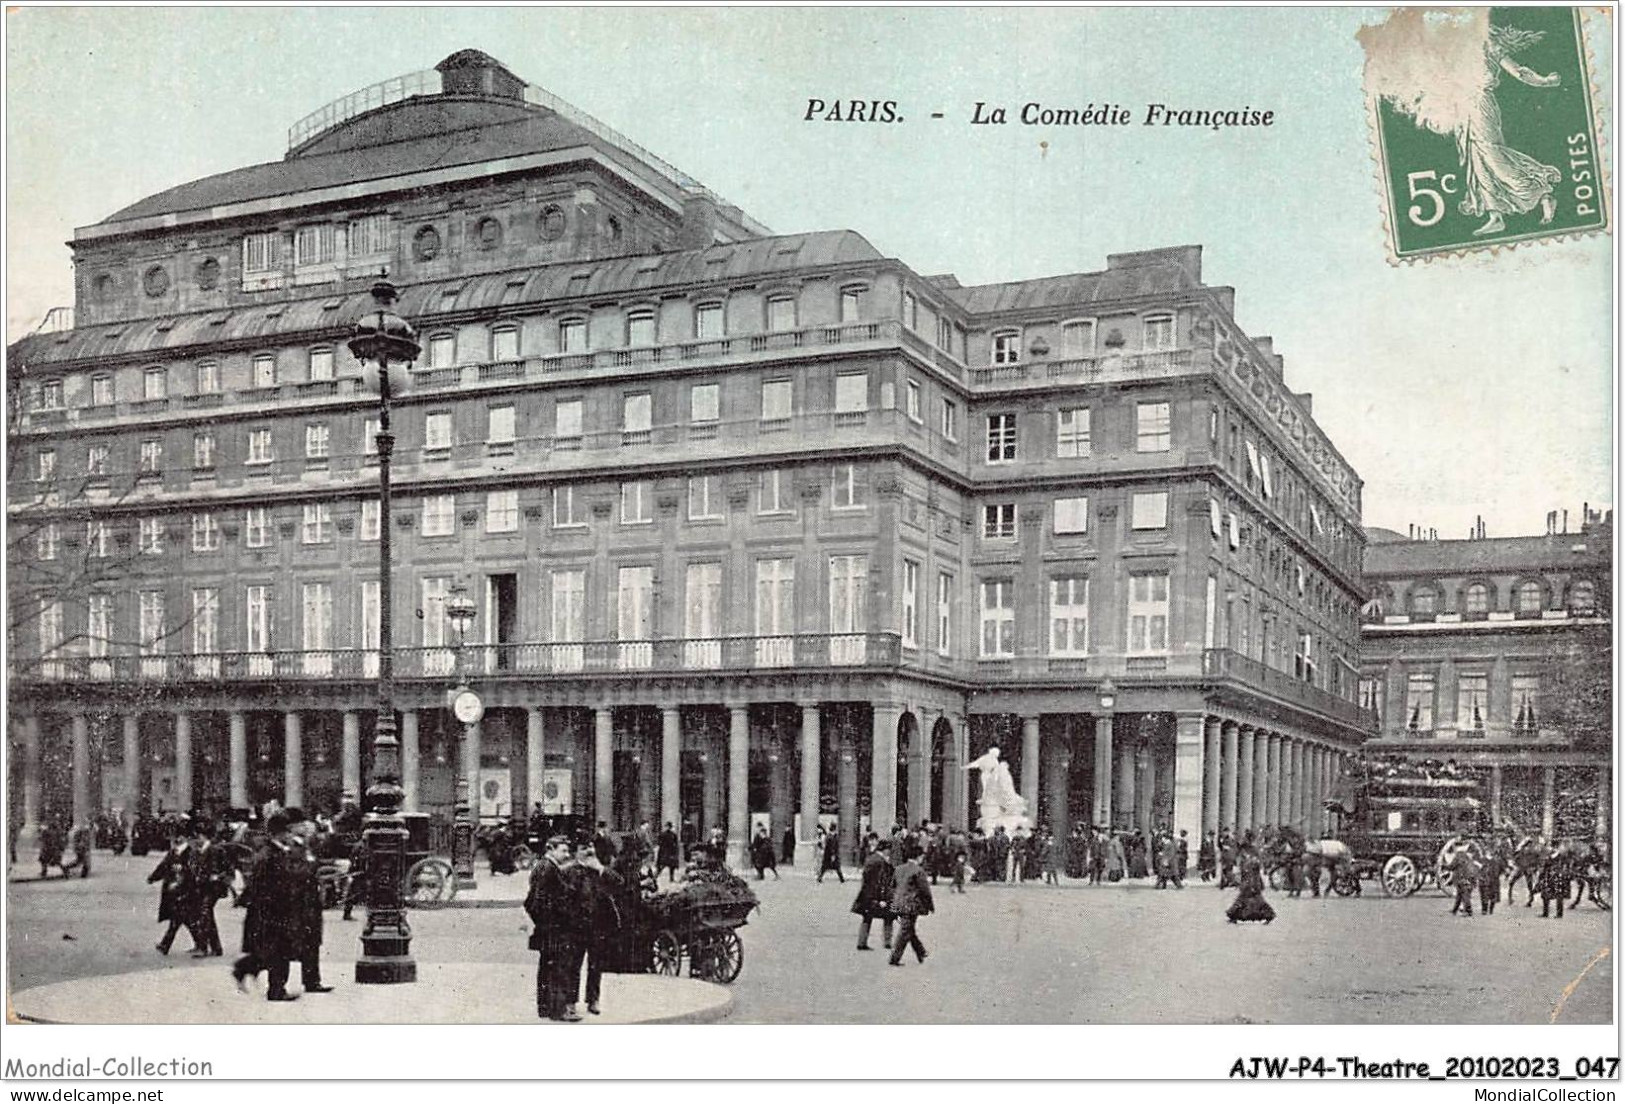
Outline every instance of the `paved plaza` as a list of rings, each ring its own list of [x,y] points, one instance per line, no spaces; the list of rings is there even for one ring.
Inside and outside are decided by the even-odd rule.
[[[1232,894],[1194,883],[1181,892],[1142,885],[974,886],[962,897],[937,886],[938,912],[920,923],[931,958],[889,969],[877,935],[871,953],[855,951],[856,919],[848,910],[857,887],[786,870],[783,881],[755,883],[763,905],[742,931],[746,959],[740,979],[727,989],[729,1023],[1548,1023],[1608,1023],[1612,1015],[1611,917],[1588,903],[1559,922],[1517,904],[1469,921],[1449,915],[1449,902],[1430,888],[1404,900],[1388,900],[1372,885],[1361,899],[1293,899],[1271,892],[1279,917],[1272,925],[1228,925],[1222,916]],[[369,1018],[347,988],[361,924],[327,913],[324,976],[342,992],[277,1007],[235,992],[226,965],[237,943],[241,911],[219,909],[228,959],[190,961],[184,934],[168,959],[155,953],[157,890],[144,879],[158,859],[99,856],[93,878],[12,883],[8,900],[11,998],[26,1013],[31,988],[77,979],[105,978],[110,1000],[135,992],[175,994],[178,1021],[304,1022]],[[414,990],[421,1022],[474,1022],[444,994],[476,987],[494,1019],[523,1018],[533,999],[534,954],[526,950],[527,919],[518,907],[413,911],[414,952],[427,981]],[[604,1022],[624,1021],[631,991],[606,986]],[[149,996],[142,1009],[164,1003]]]

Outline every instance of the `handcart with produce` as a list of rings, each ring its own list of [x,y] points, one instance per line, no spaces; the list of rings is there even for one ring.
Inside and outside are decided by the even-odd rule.
[[[743,969],[744,949],[738,930],[746,924],[748,914],[760,906],[750,886],[720,862],[704,861],[689,866],[684,881],[653,891],[646,881],[640,891],[628,940],[637,950],[635,956],[654,975],[679,976],[686,958],[691,978],[726,984],[734,981]]]

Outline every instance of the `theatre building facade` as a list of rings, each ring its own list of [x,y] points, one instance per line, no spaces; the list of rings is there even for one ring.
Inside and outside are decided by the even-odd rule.
[[[644,820],[725,829],[736,848],[756,822],[809,841],[816,824],[975,823],[965,764],[996,743],[1041,823],[1185,828],[1323,823],[1320,801],[1369,720],[1357,703],[1361,483],[1287,385],[1280,356],[1234,323],[1232,290],[1203,283],[1199,246],[1110,256],[1100,271],[975,287],[915,272],[848,231],[775,235],[674,168],[475,51],[460,52],[431,70],[355,94],[295,127],[286,159],[183,184],[75,232],[76,307],[11,348],[11,671],[13,805],[27,822],[83,820],[97,811],[244,807],[271,799],[325,809],[366,788],[378,661],[378,404],[344,342],[386,272],[423,349],[393,407],[393,650],[408,807],[446,816],[461,777],[488,818],[544,806],[631,828]],[[465,682],[484,700],[477,724],[454,721],[446,694]],[[467,594],[475,613],[465,635],[445,615]]]

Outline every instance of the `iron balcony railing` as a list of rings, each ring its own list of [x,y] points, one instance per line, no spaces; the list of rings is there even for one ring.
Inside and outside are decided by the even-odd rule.
[[[1368,729],[1373,727],[1370,711],[1360,708],[1358,703],[1341,697],[1245,656],[1227,649],[1209,649],[1203,652],[1203,674],[1210,678],[1227,678],[1256,687],[1292,703],[1355,726]]]

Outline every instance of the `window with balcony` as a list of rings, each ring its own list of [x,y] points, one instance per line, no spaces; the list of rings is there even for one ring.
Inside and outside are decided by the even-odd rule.
[[[561,320],[558,326],[558,341],[560,354],[580,354],[588,351],[588,327],[585,319],[574,318]]]
[[[555,486],[552,491],[553,511],[553,525],[560,528],[586,526],[585,515],[578,512],[574,485]]]
[[[725,319],[724,308],[721,303],[706,303],[697,305],[694,312],[694,336],[696,340],[717,340],[725,337]]]
[[[192,514],[192,552],[216,552],[221,546],[221,531],[217,515],[207,511]]]
[[[652,395],[648,391],[623,395],[622,428],[622,444],[648,444],[651,438],[652,426]]]
[[[424,450],[431,452],[448,452],[452,446],[452,414],[448,411],[438,411],[425,414],[425,423]]]
[[[515,532],[518,528],[519,508],[517,490],[488,491],[485,514],[485,532],[490,534]]]
[[[841,665],[862,663],[866,660],[867,602],[869,562],[866,555],[836,555],[830,557],[830,660],[832,664]]]
[[[487,446],[511,446],[515,443],[516,431],[516,407],[511,404],[505,404],[487,408]]]
[[[201,471],[206,471],[214,469],[216,462],[216,440],[214,432],[205,432],[194,433],[193,444],[193,469]]]
[[[645,481],[629,481],[620,483],[620,516],[622,524],[644,524],[652,520],[649,484]]]
[[[269,653],[272,647],[273,599],[271,587],[257,584],[246,586],[244,594],[245,628],[245,650],[251,654],[251,668],[254,660]],[[260,673],[269,673],[268,665]]]
[[[92,377],[90,383],[90,406],[106,406],[111,405],[115,402],[113,379],[110,375],[98,375]]]
[[[766,327],[769,332],[782,332],[794,330],[797,324],[796,300],[789,296],[773,296],[766,301]]]
[[[422,500],[421,535],[425,537],[451,536],[455,529],[455,496],[450,494],[429,495]]]
[[[783,469],[767,469],[758,473],[758,514],[783,514],[793,512],[792,483],[789,472]]]
[[[143,656],[158,656],[163,654],[168,633],[165,624],[165,593],[161,590],[142,590],[138,596],[138,649]],[[143,669],[148,669],[144,663]]]
[[[329,458],[330,452],[330,429],[327,423],[311,423],[306,425],[305,442],[305,452],[307,460],[325,460]]]
[[[1080,359],[1094,357],[1096,349],[1096,323],[1090,319],[1065,322],[1062,327],[1062,356],[1066,359]]]
[[[720,420],[720,386],[716,383],[693,384],[690,389],[690,420],[693,425],[713,425]]]
[[[1538,731],[1541,721],[1539,710],[1540,680],[1539,675],[1527,674],[1514,674],[1511,679],[1511,712],[1514,731],[1524,735],[1533,735]]]
[[[1168,451],[1171,446],[1171,427],[1170,406],[1169,402],[1148,402],[1136,404],[1136,450],[1140,452],[1153,452]]]
[[[554,570],[551,575],[550,640],[555,643],[553,669],[561,671],[579,670],[582,664],[581,643],[585,638],[585,571],[578,569]]]
[[[554,447],[563,449],[570,448],[579,448],[583,432],[583,399],[563,399],[556,402],[555,409]]]
[[[919,586],[920,564],[905,558],[902,563],[901,594],[902,602],[901,637],[903,647],[918,648],[919,626]]]
[[[1085,656],[1088,652],[1088,578],[1080,576],[1052,578],[1050,586],[1050,654],[1056,656]]]
[[[377,541],[380,533],[381,503],[375,499],[362,499],[360,507],[360,519],[358,539],[364,542]]]
[[[1053,532],[1058,535],[1074,535],[1087,533],[1088,524],[1088,496],[1077,496],[1056,499],[1054,507]]]
[[[138,470],[141,475],[152,475],[161,474],[163,467],[163,444],[161,439],[145,439],[140,442],[139,451],[139,466]],[[47,450],[41,454],[41,461],[49,460],[48,468],[54,470],[54,451]],[[45,472],[40,478],[49,478],[50,472]]]
[[[861,487],[857,475],[858,467],[854,464],[839,464],[832,468],[832,507],[836,509],[862,509],[864,505]]]
[[[913,422],[918,424],[923,422],[922,407],[922,386],[918,380],[910,379],[905,382],[904,407],[906,416]]]
[[[655,314],[651,311],[638,311],[627,315],[627,335],[626,344],[630,347],[644,347],[656,345],[657,339]]]
[[[623,566],[618,569],[614,596],[618,641],[618,665],[623,669],[640,669],[649,667],[652,663],[653,587],[653,568],[649,566]]]
[[[1128,605],[1128,651],[1130,655],[1159,655],[1167,653],[1169,633],[1169,575],[1160,574],[1138,574],[1131,576]]]
[[[980,610],[981,634],[979,656],[985,659],[1013,658],[1015,624],[1013,598],[1014,586],[1012,579],[983,580],[980,589]]]
[[[95,593],[88,596],[88,604],[86,653],[96,659],[105,659],[110,653],[115,631],[115,614],[113,596],[105,593]],[[108,677],[111,673],[110,666],[104,663],[91,665],[92,677]]]
[[[511,326],[498,326],[491,331],[491,359],[495,362],[511,362],[520,359],[519,334],[518,328]]]
[[[432,335],[427,342],[427,369],[441,369],[453,367],[455,361],[456,343],[454,334],[443,333]]]
[[[690,476],[688,483],[688,515],[690,520],[721,520],[723,516],[722,490],[720,477],[714,475]]]
[[[165,398],[167,394],[167,377],[165,369],[161,367],[153,367],[143,370],[143,400],[157,400]]]
[[[1143,319],[1143,348],[1148,351],[1159,351],[1170,350],[1175,347],[1175,321],[1172,315],[1151,315]]]
[[[996,503],[983,505],[983,536],[987,539],[1007,539],[1014,538],[1016,534],[1016,520],[1017,508],[1015,503]]]
[[[269,545],[269,524],[267,508],[262,506],[247,507],[245,513],[244,536],[245,548],[263,548]]]
[[[60,528],[57,522],[53,521],[44,524],[35,531],[35,557],[41,561],[56,561],[60,545]]]
[[[1019,331],[1007,330],[993,333],[991,337],[991,363],[996,366],[1019,364],[1021,357],[1021,335]]]
[[[851,324],[862,320],[862,301],[865,289],[859,286],[851,286],[842,289],[840,293],[839,316],[841,324]]]
[[[1407,679],[1406,726],[1411,732],[1430,733],[1434,730],[1435,678],[1430,674],[1410,674]]]
[[[841,373],[836,376],[835,399],[835,409],[837,424],[841,422],[843,416],[861,416],[869,407],[869,378],[867,373]]]
[[[987,459],[989,463],[1002,463],[1013,462],[1017,456],[1017,416],[1013,413],[1000,413],[987,416]]]
[[[328,381],[334,379],[334,352],[332,348],[321,347],[309,350],[308,367],[308,379],[313,382]]]
[[[256,389],[273,388],[277,383],[274,357],[270,355],[261,355],[253,358],[251,364],[251,386]]]
[[[333,601],[332,584],[325,582],[306,582],[301,587],[301,615],[303,659],[303,670],[308,675],[332,675],[333,626]]]
[[[762,408],[761,421],[768,423],[789,423],[793,412],[793,389],[792,381],[786,379],[764,380],[762,386]]]
[[[162,517],[139,518],[138,527],[138,549],[141,554],[150,555],[161,555],[164,551],[164,530]]]
[[[940,414],[940,432],[945,439],[952,442],[957,442],[958,405],[953,400],[943,399]]]
[[[333,523],[331,503],[321,502],[319,503],[305,503],[303,507],[303,522],[301,532],[301,542],[306,545],[327,544],[333,540]]]
[[[1544,588],[1541,583],[1534,581],[1526,581],[1518,584],[1514,591],[1514,607],[1517,617],[1539,617],[1544,606]]]
[[[1091,412],[1089,407],[1063,408],[1057,411],[1057,449],[1056,454],[1058,458],[1089,458],[1092,449],[1091,430]]]
[[[1167,492],[1138,492],[1133,494],[1131,500],[1131,529],[1140,531],[1165,529],[1167,525],[1167,515],[1168,497]]]
[[[795,631],[795,561],[788,558],[758,559],[756,568],[755,634],[757,638],[756,649],[757,666],[788,667],[794,664],[793,636]]]
[[[445,648],[448,641],[448,626],[445,608],[453,580],[448,576],[427,576],[420,580],[421,644],[424,648],[438,649]],[[443,666],[448,674],[451,664],[451,656],[432,655],[424,657],[428,667]]]
[[[952,653],[953,635],[953,614],[955,594],[954,576],[946,572],[939,572],[937,592],[937,647],[939,655],[948,656]]]
[[[1483,732],[1488,711],[1488,675],[1483,673],[1460,673],[1457,680],[1457,701],[1456,724],[1458,732]]]

